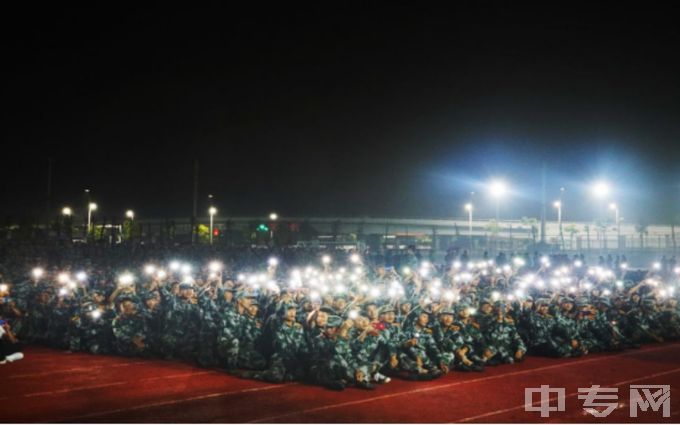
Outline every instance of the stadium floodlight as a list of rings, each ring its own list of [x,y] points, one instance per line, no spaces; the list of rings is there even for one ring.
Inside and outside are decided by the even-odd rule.
[[[610,186],[607,182],[603,181],[596,181],[592,186],[592,192],[595,197],[601,199],[605,198],[609,195],[611,190]]]
[[[507,186],[505,182],[501,180],[492,180],[489,185],[489,191],[490,195],[494,198],[500,198],[506,195],[507,190]]]
[[[498,223],[499,219],[500,200],[506,195],[508,190],[507,185],[504,181],[500,180],[493,180],[488,184],[488,189],[491,197],[495,200],[496,212],[496,220]]]

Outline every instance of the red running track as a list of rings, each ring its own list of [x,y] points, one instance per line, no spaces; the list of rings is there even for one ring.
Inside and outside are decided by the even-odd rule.
[[[442,378],[429,382],[393,381],[372,391],[349,388],[341,393],[298,383],[278,385],[235,378],[217,371],[207,370],[176,362],[68,353],[34,346],[26,350],[24,360],[0,366],[0,422],[354,422],[680,422],[680,344],[662,344],[619,353],[592,355],[577,359],[552,359],[531,357],[521,364],[493,367],[482,373],[453,372]],[[640,412],[637,419],[629,418],[629,384],[671,384],[671,418],[662,418],[662,412]],[[565,412],[552,412],[549,418],[542,418],[538,412],[525,412],[524,388],[542,385],[565,388],[567,396]],[[596,418],[583,411],[577,390],[594,384],[619,388],[619,407],[606,418]]]

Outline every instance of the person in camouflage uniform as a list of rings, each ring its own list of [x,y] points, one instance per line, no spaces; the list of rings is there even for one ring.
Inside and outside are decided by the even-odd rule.
[[[433,335],[441,354],[442,361],[451,370],[458,367],[459,362],[456,357],[456,353],[459,351],[463,344],[462,338],[460,334],[460,328],[454,324],[455,312],[451,307],[444,307],[438,314],[438,321],[432,324]]]
[[[629,305],[629,309],[626,313],[626,326],[625,333],[633,342],[638,343],[663,342],[663,338],[656,330],[652,320],[656,313],[656,302],[654,298],[650,297],[643,298],[639,297],[637,303],[632,296],[632,301]]]
[[[583,343],[579,334],[579,326],[578,322],[579,314],[575,300],[570,297],[563,297],[559,299],[559,309],[555,314],[555,319],[556,325],[553,334],[553,338],[558,340],[558,343],[563,340],[563,344],[567,344],[573,348],[568,356],[576,357],[581,355],[587,353],[587,348]],[[582,305],[588,302],[586,297],[582,297],[579,302]]]
[[[661,325],[661,336],[666,341],[677,341],[680,337],[680,315],[678,311],[678,299],[670,298],[663,303],[662,307],[657,316],[657,320]]]
[[[139,303],[135,296],[130,294],[125,294],[118,298],[119,306],[119,312],[112,324],[112,329],[115,340],[116,350],[119,354],[129,356],[143,356],[147,354],[146,339],[147,331],[145,318],[139,312],[138,307]]]
[[[394,307],[389,304],[381,307],[378,311],[379,322],[375,323],[371,323],[374,329],[378,330],[380,334],[380,338],[383,340],[385,349],[381,352],[379,350],[377,361],[384,365],[380,374],[391,375],[398,373],[399,359],[398,361],[399,348],[403,338],[401,325],[396,322],[396,316]]]
[[[556,318],[549,312],[550,304],[550,300],[546,298],[536,299],[536,312],[530,316],[528,327],[528,337],[527,342],[529,345],[528,350],[530,354],[551,357],[569,357],[576,348],[573,343],[565,339],[562,335],[558,335]]]
[[[458,328],[462,344],[460,348],[456,353],[461,363],[460,369],[467,371],[481,371],[487,360],[493,355],[483,334],[480,330],[480,327],[473,318],[471,308],[467,302],[462,302],[458,307],[458,319],[453,325]]]
[[[401,369],[407,373],[407,379],[413,379],[424,380],[436,378],[449,371],[448,366],[442,357],[435,340],[433,336],[433,331],[428,326],[430,313],[423,310],[418,315],[413,325],[405,329],[403,333],[403,340],[400,346],[399,361]]]
[[[241,318],[252,298],[249,298],[245,292],[239,292],[236,297],[238,302],[236,306],[226,298],[233,298],[233,293],[229,295],[226,293],[232,291],[225,291],[222,300],[222,305],[218,312],[217,318],[218,322],[217,335],[217,351],[219,364],[228,372],[233,373],[236,369],[238,364],[239,346],[239,341],[241,329]]]
[[[354,371],[350,364],[351,352],[347,339],[349,330],[353,324],[351,320],[343,322],[342,318],[334,315],[328,316],[325,324],[321,326],[318,318],[324,315],[317,315],[316,326],[322,331],[310,340],[310,358],[309,377],[313,383],[335,390],[342,390],[348,385],[354,382]]]
[[[112,353],[114,349],[113,345],[114,337],[112,329],[112,322],[116,315],[114,311],[104,302],[105,298],[101,292],[97,291],[93,293],[91,302],[86,302],[79,307],[71,320],[69,334],[69,346],[71,351],[85,351],[95,354],[107,354]]]
[[[198,303],[200,307],[201,316],[199,330],[199,339],[200,343],[198,347],[197,362],[200,366],[207,367],[213,367],[218,365],[217,341],[218,337],[219,313],[217,305],[217,291],[213,288],[204,288],[198,297]]]
[[[244,308],[239,321],[240,326],[238,358],[238,367],[251,370],[261,370],[266,367],[267,361],[263,355],[258,349],[262,332],[262,324],[257,315],[259,308],[259,303],[255,297],[252,297],[246,309]]]
[[[510,314],[508,314],[505,302],[500,300],[495,302],[495,320],[487,325],[489,326],[486,334],[488,340],[493,341],[493,356],[487,362],[488,365],[519,362],[523,360],[527,349],[517,330],[514,320]]]
[[[35,303],[30,303],[27,312],[27,322],[26,331],[24,336],[27,341],[42,344],[48,344],[47,336],[47,332],[50,314],[52,293],[50,287],[46,285],[42,285],[35,289]]]
[[[53,299],[48,314],[48,320],[46,336],[49,345],[55,348],[66,350],[69,349],[71,335],[69,331],[72,329],[70,323],[77,309],[78,303],[75,294],[69,292],[65,293],[62,292],[57,294]]]
[[[274,333],[271,342],[271,355],[266,370],[253,372],[250,377],[276,383],[301,380],[305,379],[305,362],[308,356],[308,349],[302,325],[296,321],[297,305],[292,302],[284,302],[279,308],[277,312],[279,319],[274,326]]]
[[[381,383],[385,383],[391,380],[379,372],[384,365],[387,357],[387,348],[386,343],[379,330],[372,326],[368,318],[363,316],[358,316],[354,321],[355,326],[350,333],[350,346],[351,346],[354,369],[359,372],[355,378],[358,382],[363,382],[362,386],[370,387],[371,380]]]
[[[197,357],[200,343],[199,338],[202,313],[202,310],[195,296],[193,285],[190,283],[181,283],[179,287],[179,295],[176,296],[168,294],[164,297],[168,302],[165,312],[165,331],[161,339],[162,351],[166,358],[178,358],[193,361]]]
[[[151,291],[143,295],[143,304],[141,313],[144,318],[146,329],[146,336],[145,343],[147,352],[155,356],[162,356],[161,345],[161,340],[164,330],[163,322],[164,314],[160,293],[157,291]]]

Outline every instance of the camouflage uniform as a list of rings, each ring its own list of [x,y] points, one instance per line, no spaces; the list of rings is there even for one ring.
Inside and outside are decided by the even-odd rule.
[[[115,337],[115,343],[118,354],[129,356],[143,355],[147,352],[145,347],[138,347],[133,340],[138,338],[145,342],[147,333],[146,323],[143,315],[138,313],[131,315],[125,315],[121,313],[113,320],[112,327],[113,333]]]
[[[336,390],[343,390],[348,383],[352,382],[354,378],[352,369],[348,359],[352,355],[346,339],[342,338],[332,338],[327,336],[323,331],[311,339],[310,350],[310,357],[309,378],[315,383]],[[342,323],[342,319],[337,316],[329,316],[327,328],[338,328]]]

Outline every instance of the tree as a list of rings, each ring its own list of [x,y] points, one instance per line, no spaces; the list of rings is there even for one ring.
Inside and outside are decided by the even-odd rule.
[[[539,222],[536,218],[522,217],[521,222],[524,226],[529,226],[530,228],[533,243],[535,246],[537,238],[538,234],[538,226]]]
[[[565,226],[564,230],[569,234],[570,240],[570,249],[573,249],[573,243],[574,237],[580,232],[575,224],[570,224],[566,226]]]
[[[644,249],[644,237],[648,232],[648,228],[649,224],[647,222],[644,218],[640,218],[638,222],[635,227],[636,231],[639,235],[640,247],[642,249]]]

